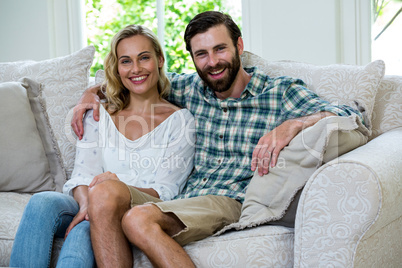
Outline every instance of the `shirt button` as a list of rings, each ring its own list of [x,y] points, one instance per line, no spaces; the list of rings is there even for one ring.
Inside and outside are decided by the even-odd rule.
[[[223,135],[219,135],[219,138],[222,139],[223,139]]]
[[[220,163],[221,165],[221,160],[220,159],[217,161],[219,165]]]
[[[205,182],[207,181],[207,178],[203,178],[202,181]]]
[[[223,112],[226,113],[227,112],[227,108],[223,108]]]

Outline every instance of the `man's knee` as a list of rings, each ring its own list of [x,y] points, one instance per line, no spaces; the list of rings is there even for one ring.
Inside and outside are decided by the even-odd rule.
[[[160,228],[157,220],[162,212],[152,204],[145,204],[143,205],[135,206],[125,213],[122,220],[122,224],[123,230],[127,236],[137,236],[145,233],[154,228]]]

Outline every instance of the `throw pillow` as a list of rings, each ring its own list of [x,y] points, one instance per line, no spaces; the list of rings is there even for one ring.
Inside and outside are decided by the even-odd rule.
[[[2,175],[0,177],[0,191],[14,191],[18,192],[31,193],[50,190],[52,191],[56,190],[61,191],[65,180],[65,174],[55,140],[49,124],[43,101],[39,84],[29,79],[24,79],[20,82],[8,82],[0,84],[0,93],[2,97],[2,104],[0,107],[0,116],[2,124],[0,131],[0,171]]]
[[[76,138],[70,127],[70,117],[67,116],[72,113],[72,109],[76,104],[83,92],[88,87],[89,75],[89,70],[92,64],[95,50],[93,46],[88,46],[70,55],[42,61],[25,61],[4,63],[0,63],[0,82],[17,81],[24,77],[32,79],[42,84],[43,94],[46,100],[46,109],[49,117],[49,121],[52,128],[60,150],[64,166],[66,170],[68,178],[70,177],[74,163]]]
[[[267,175],[259,176],[257,170],[248,186],[239,222],[227,226],[216,235],[233,228],[238,230],[263,224],[275,222],[282,225],[293,227],[298,197],[297,193],[301,190],[307,181],[311,176],[324,161],[329,161],[338,156],[366,143],[368,138],[364,133],[366,129],[361,123],[359,117],[355,114],[348,117],[331,116],[322,119],[313,126],[306,129],[299,133],[280,153],[277,166],[271,169]],[[294,199],[293,206],[290,206]]]
[[[318,66],[311,64],[289,61],[274,61],[270,62],[250,52],[245,52],[242,56],[243,67],[247,67],[256,66],[272,77],[283,76],[289,76],[301,79],[306,83],[308,88],[316,93],[323,99],[336,104],[344,104],[354,108],[363,112],[368,129],[371,131],[371,122],[372,114],[378,87],[385,73],[385,65],[383,61],[379,60],[374,61],[364,66],[360,66],[341,64],[335,64],[324,66]]]

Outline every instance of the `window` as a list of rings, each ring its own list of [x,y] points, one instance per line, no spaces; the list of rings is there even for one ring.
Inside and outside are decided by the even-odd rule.
[[[198,13],[209,10],[218,10],[230,14],[241,28],[241,0],[143,0],[85,0],[86,16],[86,32],[89,45],[94,45],[96,49],[94,63],[91,69],[91,75],[94,75],[97,70],[103,68],[103,61],[110,47],[110,41],[114,34],[127,25],[132,24],[142,24],[154,31],[158,36],[162,45],[165,49],[166,62],[168,70],[174,72],[191,72],[195,70],[193,63],[189,54],[186,50],[183,38],[185,28],[189,21]]]
[[[386,74],[393,75],[402,75],[402,0],[373,0],[373,18],[372,35],[373,39],[372,44],[372,60],[381,59],[385,61],[386,67]]]

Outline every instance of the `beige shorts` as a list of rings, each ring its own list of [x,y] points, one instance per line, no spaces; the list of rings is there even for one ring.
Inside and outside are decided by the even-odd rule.
[[[241,213],[241,203],[231,198],[223,196],[218,196],[210,195],[184,199],[180,199],[168,201],[163,201],[142,192],[133,187],[128,186],[131,196],[131,207],[147,203],[151,203],[160,208],[162,212],[175,214],[182,222],[185,226],[184,230],[172,237],[182,246],[194,241],[200,240],[214,234],[225,226],[238,221]]]

